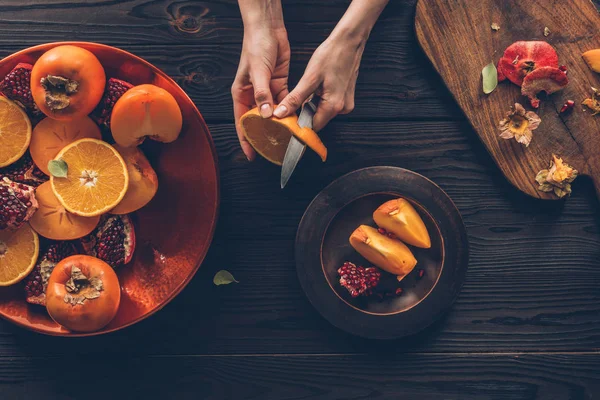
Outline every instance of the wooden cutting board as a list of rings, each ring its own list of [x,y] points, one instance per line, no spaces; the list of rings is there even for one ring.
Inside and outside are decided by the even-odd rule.
[[[600,115],[594,116],[580,103],[589,96],[591,86],[600,88],[600,75],[591,71],[580,56],[584,51],[600,47],[600,16],[594,5],[588,0],[418,0],[415,25],[418,41],[458,103],[504,175],[518,189],[531,196],[546,199],[558,199],[553,194],[540,192],[534,178],[539,170],[547,168],[553,152],[593,180],[597,193],[600,198]],[[531,109],[528,99],[520,95],[520,88],[506,80],[490,95],[483,94],[481,71],[486,64],[498,61],[507,46],[518,40],[545,40],[554,46],[559,56],[559,64],[568,66],[569,84],[565,89],[544,99],[537,113],[543,121],[534,133],[531,145],[527,148],[513,141],[499,138],[498,124],[513,103],[518,102]],[[559,114],[559,110],[568,98],[577,102],[571,113]],[[496,32],[491,29],[491,23],[497,23],[501,28]],[[549,28],[551,34],[544,36],[545,26]],[[577,179],[573,187],[577,191]]]

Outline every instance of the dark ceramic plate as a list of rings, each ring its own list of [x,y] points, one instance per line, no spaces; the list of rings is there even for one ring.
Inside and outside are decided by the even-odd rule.
[[[466,273],[468,262],[468,240],[462,218],[452,201],[445,192],[431,181],[418,174],[404,169],[392,167],[373,167],[356,171],[339,178],[318,194],[306,211],[300,223],[296,240],[296,253],[297,271],[300,282],[309,300],[326,319],[339,328],[356,335],[370,338],[385,339],[397,338],[415,333],[430,325],[450,307],[458,295]],[[384,202],[399,197],[404,198],[411,202],[424,221],[430,234],[432,245],[430,249],[410,248],[418,261],[416,268],[402,282],[397,282],[393,276],[385,272],[374,296],[353,298],[339,283],[338,268],[346,261],[365,266],[371,265],[352,249],[348,241],[352,232],[361,224],[376,226],[372,218],[373,211]],[[403,288],[400,296],[390,295],[398,288]]]
[[[136,228],[136,248],[133,261],[117,271],[121,287],[121,302],[117,315],[105,328],[93,333],[77,333],[66,330],[51,319],[43,307],[26,304],[22,283],[0,290],[0,317],[31,330],[51,335],[70,336],[83,336],[96,335],[118,330],[133,324],[161,309],[183,289],[192,278],[206,255],[214,234],[219,206],[219,183],[216,151],[209,131],[200,113],[192,101],[178,85],[163,72],[146,61],[128,52],[109,46],[93,43],[74,42],[70,43],[51,43],[29,48],[13,54],[0,61],[0,74],[2,78],[19,62],[33,63],[46,51],[60,44],[71,44],[88,49],[97,56],[105,69],[107,76],[126,80],[134,84],[151,83],[167,90],[175,97],[183,113],[183,127],[179,139],[170,144],[144,143],[143,148],[159,178],[159,188],[156,196],[148,205],[133,215]]]

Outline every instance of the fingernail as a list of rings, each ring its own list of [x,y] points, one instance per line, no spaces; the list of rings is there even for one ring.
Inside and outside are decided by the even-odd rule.
[[[266,103],[260,106],[260,113],[263,118],[267,118],[271,117],[272,113],[272,112],[270,104]]]
[[[279,105],[274,112],[274,115],[279,118],[282,118],[287,112],[287,107],[284,105]]]

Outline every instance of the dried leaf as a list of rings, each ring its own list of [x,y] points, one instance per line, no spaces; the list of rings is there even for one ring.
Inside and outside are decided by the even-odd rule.
[[[67,164],[64,160],[61,159],[57,160],[52,160],[48,162],[48,169],[52,176],[59,178],[66,178],[67,176],[68,170],[68,166]]]
[[[492,23],[491,25],[491,29],[494,31],[498,31],[500,30],[500,26],[496,23]]]
[[[547,27],[545,27],[544,30],[544,36],[547,37],[549,36],[551,32],[549,28]]]
[[[482,71],[483,85],[483,91],[485,94],[489,94],[494,91],[498,84],[498,76],[496,67],[493,62],[484,67]]]
[[[213,283],[218,286],[221,285],[226,285],[232,283],[239,283],[233,276],[231,273],[225,270],[220,270],[222,271],[217,272],[214,277],[213,279]]]

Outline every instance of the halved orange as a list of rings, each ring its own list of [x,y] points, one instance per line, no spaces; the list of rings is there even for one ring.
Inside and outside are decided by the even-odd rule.
[[[67,211],[58,200],[52,190],[51,182],[46,182],[36,188],[35,195],[39,205],[39,208],[29,222],[32,228],[40,235],[49,239],[58,240],[72,240],[80,238],[92,232],[98,224],[101,216],[87,217],[76,215]]]
[[[101,139],[101,133],[99,127],[88,117],[86,116],[77,120],[65,121],[61,121],[50,118],[46,118],[37,124],[32,133],[30,148],[30,152],[33,160],[40,170],[47,175],[51,175],[48,169],[48,162],[54,159],[57,154],[67,145],[79,139],[88,138]]]
[[[16,231],[4,230],[0,230],[0,286],[8,286],[17,283],[26,277],[34,269],[39,253],[39,238],[36,232],[31,228],[29,224],[25,224]]]
[[[32,131],[31,123],[25,111],[15,103],[5,98],[0,96],[0,167],[4,167],[13,163],[19,159],[26,151],[30,143]]]
[[[77,215],[88,217],[96,216],[106,213],[117,205],[124,197],[129,185],[129,178],[126,163],[116,149],[107,143],[96,139],[85,138],[75,141],[61,150],[54,160],[66,162],[67,168],[67,176],[63,178],[51,176],[52,189],[58,200],[66,210]]]
[[[239,123],[242,130],[246,138],[251,145],[262,157],[275,164],[282,165],[289,141],[292,135],[296,137],[319,155],[323,162],[327,160],[327,149],[324,145],[315,131],[309,128],[301,128],[298,124],[298,116],[294,114],[281,119],[273,117],[266,119],[260,116],[258,108],[255,107],[242,116]]]

